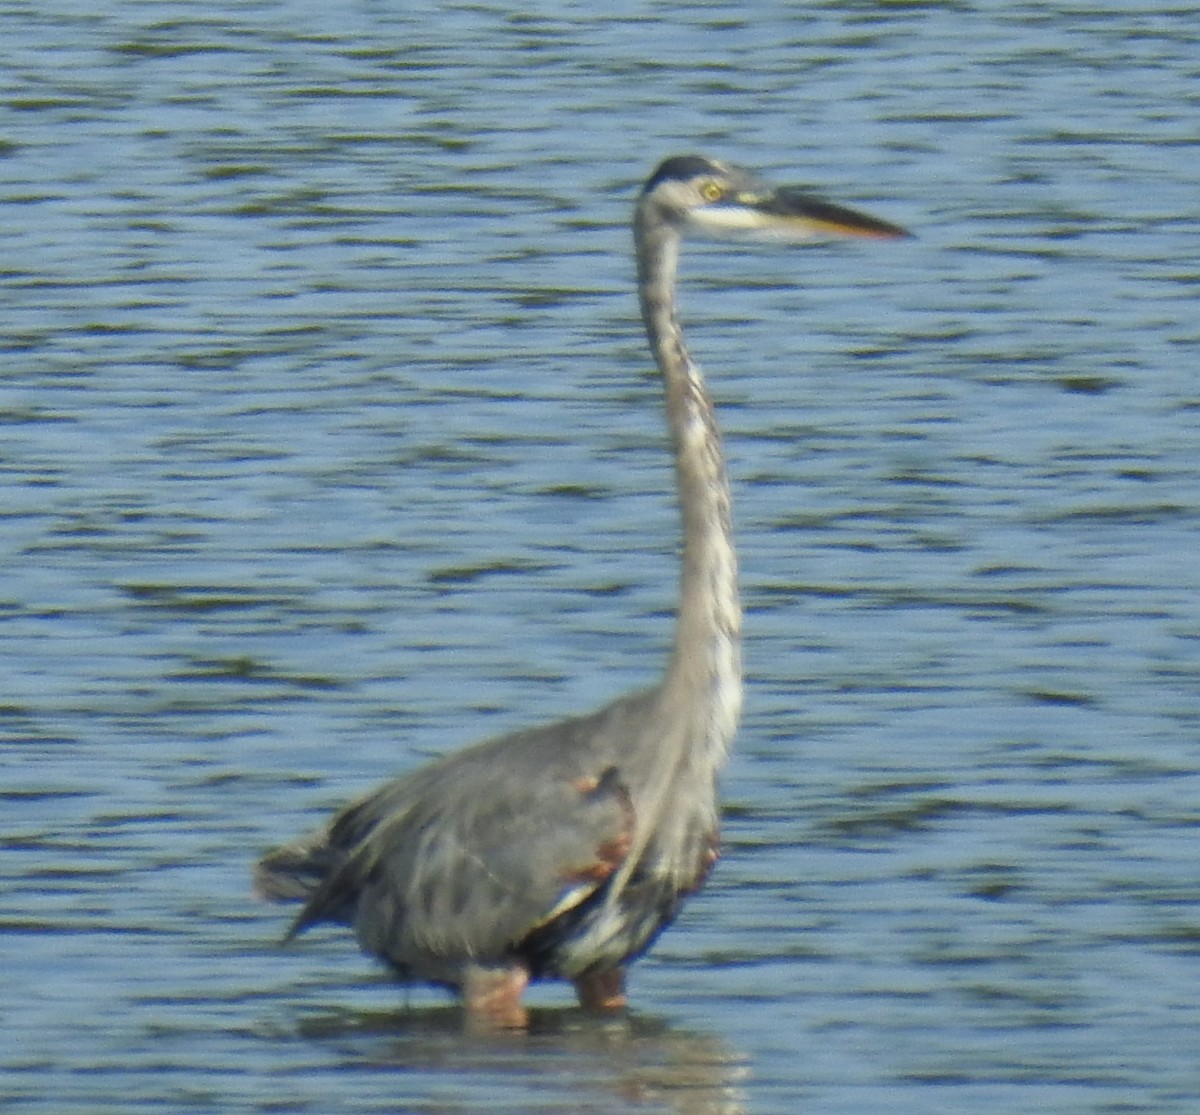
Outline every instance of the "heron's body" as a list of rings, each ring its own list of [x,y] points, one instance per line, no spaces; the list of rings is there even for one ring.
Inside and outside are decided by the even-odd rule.
[[[702,884],[718,853],[717,775],[736,729],[741,700],[740,623],[729,491],[715,418],[702,375],[687,354],[675,312],[675,279],[679,242],[686,229],[800,238],[800,229],[879,237],[905,235],[895,226],[791,192],[769,190],[743,171],[693,155],[663,162],[642,190],[634,221],[642,315],[663,380],[683,522],[683,564],[675,640],[660,683],[587,715],[491,739],[405,774],[344,808],[323,829],[266,854],[258,867],[258,888],[269,899],[304,901],[290,936],[321,920],[349,924],[365,950],[385,960],[405,979],[443,984],[463,992],[470,1012],[501,1025],[521,1025],[520,995],[528,979],[561,978],[573,981],[585,1006],[609,1007],[623,1002],[623,968],[648,948],[685,899]]]

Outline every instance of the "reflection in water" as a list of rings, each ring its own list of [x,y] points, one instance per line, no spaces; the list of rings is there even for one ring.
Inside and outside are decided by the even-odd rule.
[[[302,1037],[333,1051],[339,1068],[361,1071],[365,1067],[395,1071],[393,1093],[399,1100],[416,1101],[415,1091],[426,1083],[430,1092],[441,1091],[447,1078],[464,1081],[464,1095],[456,1102],[439,1102],[438,1111],[503,1110],[511,1104],[513,1110],[613,1112],[642,1107],[698,1115],[735,1115],[746,1110],[743,1085],[749,1074],[747,1057],[729,1048],[715,1035],[672,1029],[665,1020],[632,1015],[617,1019],[597,1019],[575,1009],[532,1009],[529,1032],[465,1036],[463,1013],[458,1007],[396,1011],[328,1011],[302,1019],[297,1028]],[[480,1105],[479,1089],[495,1090],[487,1105]],[[504,1088],[519,1085],[508,1098]]]

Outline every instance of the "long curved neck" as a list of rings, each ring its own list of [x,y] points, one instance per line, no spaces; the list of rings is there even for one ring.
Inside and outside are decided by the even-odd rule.
[[[700,371],[688,355],[676,313],[675,284],[680,237],[676,230],[639,205],[634,224],[642,317],[665,387],[667,417],[673,444],[683,531],[682,575],[675,639],[662,690],[667,700],[677,702],[677,712],[702,732],[709,761],[721,761],[735,732],[741,707],[740,607],[732,532],[730,490],[713,406]]]

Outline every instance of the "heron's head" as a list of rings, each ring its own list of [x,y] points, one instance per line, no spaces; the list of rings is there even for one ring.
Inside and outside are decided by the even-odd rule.
[[[647,180],[638,205],[642,213],[649,221],[668,224],[682,233],[700,233],[723,238],[744,237],[792,242],[832,236],[892,239],[910,236],[906,230],[883,220],[821,200],[796,189],[769,185],[744,169],[699,155],[683,155],[665,159]]]

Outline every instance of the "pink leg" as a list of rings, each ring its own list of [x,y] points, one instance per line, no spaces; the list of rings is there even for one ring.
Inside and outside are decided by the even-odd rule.
[[[625,974],[623,969],[618,968],[587,973],[574,981],[577,996],[582,1007],[586,1010],[596,1012],[605,1012],[619,1010],[627,1005],[625,990]]]
[[[462,990],[463,999],[469,1028],[484,1031],[511,1029],[526,1029],[529,1016],[520,1001],[529,980],[529,972],[519,964],[507,967],[485,967],[471,966],[467,968]]]

